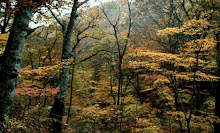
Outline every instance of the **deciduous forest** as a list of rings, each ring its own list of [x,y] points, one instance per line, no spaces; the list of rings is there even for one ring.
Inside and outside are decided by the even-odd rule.
[[[220,0],[214,0],[83,0],[0,0],[0,133],[7,133],[220,133]]]

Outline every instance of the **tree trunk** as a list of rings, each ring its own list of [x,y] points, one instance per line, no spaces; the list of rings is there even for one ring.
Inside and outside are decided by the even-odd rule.
[[[118,67],[119,71],[118,80],[118,94],[117,105],[120,105],[120,101],[121,93],[120,95],[122,83],[123,78],[122,71],[122,59],[119,53],[119,62]]]
[[[219,82],[218,80],[216,88],[215,104],[215,117],[216,115],[219,119],[220,117],[220,88],[219,90],[220,86],[219,88],[220,84],[220,80]],[[218,77],[220,77],[220,35],[219,31],[216,35],[216,42],[217,40],[216,49],[216,57],[217,69]],[[220,123],[215,123],[214,126],[214,133],[219,133],[220,131]]]
[[[30,19],[32,15],[32,8],[28,6],[23,6],[18,3],[19,9],[19,11],[15,13],[15,15],[13,25],[10,31],[10,33],[4,53],[2,56],[0,70],[0,117],[0,121],[5,121],[5,117],[8,117],[10,113],[10,109],[13,99],[17,82],[20,66],[21,61],[23,52],[23,48],[25,41],[25,39],[28,34],[29,29],[28,27]]]
[[[70,98],[69,105],[68,109],[67,118],[66,124],[69,124],[69,120],[71,116],[70,115],[71,108],[72,104],[73,93],[74,89],[73,91],[74,88],[73,87],[74,83],[73,85],[75,70],[75,65],[76,59],[75,50],[74,52],[74,56],[73,54],[74,61],[72,65],[73,68],[72,69],[71,82],[71,86],[70,90],[71,88],[70,93]]]
[[[115,47],[112,46],[110,54],[110,90],[111,96],[114,102],[113,104],[115,105],[116,104],[116,100],[113,90],[113,73],[112,75],[113,69],[113,48]]]
[[[143,104],[143,100],[141,96],[141,91],[140,93],[141,89],[140,85],[139,81],[140,83],[139,78],[139,74],[137,72],[136,79],[136,89],[137,95],[141,104]]]
[[[179,108],[178,95],[177,83],[176,79],[176,75],[175,74],[173,75],[171,74],[172,87],[173,93],[174,91],[175,105],[176,111],[177,111],[181,110]]]
[[[195,107],[196,110],[195,115],[198,116],[200,115],[200,111],[199,113],[200,109],[200,91],[198,87],[197,81],[196,77],[197,79],[196,71],[197,73],[198,69],[199,61],[198,62],[199,58],[199,51],[195,51],[196,61],[195,67],[193,71],[194,71],[193,82],[193,92],[195,93],[196,97],[195,96],[196,100],[195,98],[196,102],[196,107],[195,105],[196,109]]]
[[[187,122],[187,133],[190,133],[190,119],[188,119]]]
[[[67,83],[68,85],[69,77],[69,60],[72,54],[72,49],[70,45],[70,40],[72,35],[73,29],[75,25],[75,20],[77,17],[76,10],[77,12],[78,4],[78,0],[74,0],[74,6],[73,4],[70,20],[67,29],[63,25],[63,42],[62,53],[62,57],[61,62],[63,63],[63,67],[62,65],[59,81],[59,90],[55,98],[55,101],[50,113],[50,118],[52,118],[52,120],[50,124],[51,130],[53,133],[56,132],[61,132],[62,128],[62,118],[64,114],[64,101],[66,97]]]
[[[66,95],[67,86],[69,78],[69,70],[68,65],[65,65],[61,71],[59,82],[59,90],[55,98],[55,101],[50,113],[50,118],[52,118],[52,122],[51,120],[50,127],[52,132],[61,132],[62,128],[62,118],[64,114],[64,102]]]

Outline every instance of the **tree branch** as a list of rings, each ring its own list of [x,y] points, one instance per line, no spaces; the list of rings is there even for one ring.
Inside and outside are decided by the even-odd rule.
[[[47,8],[51,13],[55,20],[64,28],[65,26],[57,17],[48,5],[44,4],[45,8],[46,6]]]
[[[101,51],[97,51],[97,52],[93,54],[88,57],[85,58],[78,62],[81,63],[97,55],[98,54],[100,53],[98,52],[102,52],[107,50],[99,50]]]

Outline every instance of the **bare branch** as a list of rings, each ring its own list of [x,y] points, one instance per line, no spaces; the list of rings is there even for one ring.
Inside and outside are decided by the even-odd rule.
[[[55,20],[63,27],[65,26],[57,17],[48,5],[44,4],[45,8],[46,6],[47,8],[51,13]]]
[[[131,14],[131,2],[128,1],[130,0],[127,0],[128,4],[128,8],[129,12],[128,11],[129,17],[129,23],[127,36],[124,49],[123,48],[122,57],[124,55],[127,49],[127,47],[129,40],[130,37],[132,24],[133,24]]]
[[[82,5],[87,3],[89,0],[84,0],[84,1],[78,4],[78,7],[82,6]]]
[[[99,50],[101,51],[97,51],[97,52],[93,54],[88,57],[85,58],[78,62],[81,63],[97,55],[101,52],[105,51],[107,50]]]

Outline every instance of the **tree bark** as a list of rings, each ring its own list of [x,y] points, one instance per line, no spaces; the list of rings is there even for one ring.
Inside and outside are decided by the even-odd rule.
[[[30,19],[32,15],[32,7],[27,6],[23,6],[18,3],[19,11],[15,13],[15,15],[13,25],[10,31],[10,33],[5,50],[1,58],[0,75],[0,121],[5,121],[5,117],[9,117],[10,112],[10,108],[12,103],[17,83],[18,76],[20,68],[21,58],[22,60],[23,49],[25,41],[26,36],[28,35],[29,29],[28,27]]]
[[[50,113],[50,117],[52,120],[50,124],[51,130],[53,132],[61,132],[62,130],[62,118],[64,114],[64,103],[66,96],[67,85],[69,80],[69,62],[68,62],[72,54],[72,49],[70,45],[70,41],[73,31],[73,29],[75,25],[75,19],[77,18],[77,14],[76,14],[78,6],[78,0],[74,0],[74,4],[72,8],[70,20],[68,24],[67,30],[64,25],[63,28],[63,42],[62,53],[62,57],[61,62],[63,63],[63,67],[62,65],[59,81],[59,90],[55,98],[55,101]]]

